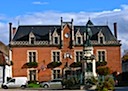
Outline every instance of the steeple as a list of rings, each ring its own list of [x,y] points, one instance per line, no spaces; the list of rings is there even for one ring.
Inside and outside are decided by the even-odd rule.
[[[86,26],[89,25],[93,25],[92,20],[91,22],[90,18],[86,24]]]

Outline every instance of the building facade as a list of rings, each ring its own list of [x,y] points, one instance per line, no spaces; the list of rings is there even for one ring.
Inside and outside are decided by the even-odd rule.
[[[111,31],[107,25],[95,25],[90,21],[92,20],[88,20],[87,24],[83,25],[74,25],[73,23],[73,19],[70,20],[72,21],[67,21],[65,22],[61,17],[61,21],[60,25],[20,25],[16,28],[12,27],[12,23],[9,23],[10,39],[9,37],[10,43],[9,59],[13,61],[12,74],[14,76],[24,76],[28,77],[29,80],[45,81],[58,78],[67,77],[70,75],[74,75],[80,77],[82,70],[83,50],[83,46],[85,42],[89,42],[92,46],[89,48],[91,55],[94,55],[95,57],[94,59],[90,59],[86,60],[87,62],[86,73],[87,71],[88,76],[96,76],[96,61],[101,61],[99,62],[105,61],[107,62],[107,66],[111,69],[112,72],[122,72],[121,67],[121,56],[120,47],[121,45],[119,40],[117,40],[117,34],[116,23],[114,23],[114,36]],[[88,37],[91,40],[87,41]],[[87,36],[90,35],[92,36]]]
[[[10,65],[11,62],[9,61],[9,57],[8,53],[9,49],[8,48],[5,44],[0,41],[0,84],[5,83],[3,82],[7,82],[7,77],[10,77],[8,78],[12,77],[11,63]]]

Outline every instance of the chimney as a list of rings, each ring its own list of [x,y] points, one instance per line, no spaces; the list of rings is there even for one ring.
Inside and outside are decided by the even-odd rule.
[[[117,39],[117,23],[114,23],[114,34]]]
[[[12,23],[10,21],[9,26],[9,43],[12,39]]]
[[[61,31],[63,28],[63,23],[62,25],[63,21],[63,17],[61,17]]]
[[[16,32],[16,27],[13,27],[12,31],[13,30],[12,32],[13,36],[13,38]]]

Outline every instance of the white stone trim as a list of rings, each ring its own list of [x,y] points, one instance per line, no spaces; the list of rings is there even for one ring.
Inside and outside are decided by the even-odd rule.
[[[61,68],[53,68],[55,69],[51,70],[51,77],[53,80],[53,70],[60,70],[60,75],[62,75],[62,72]]]
[[[62,60],[62,55],[61,50],[51,50],[51,62],[53,62],[53,57],[52,53],[55,52],[60,52],[60,63]]]
[[[34,34],[31,32],[30,31],[29,38],[29,44],[33,44],[31,42],[31,38],[34,38],[34,43],[36,39],[36,38]]]
[[[104,51],[105,53],[105,60],[107,63],[107,50],[105,49],[97,49],[96,52],[96,59],[98,62],[98,52],[100,51]]]
[[[38,70],[35,68],[31,68],[27,69],[27,76],[28,80],[30,80],[29,73],[30,75],[29,71],[32,70],[36,70],[36,81],[38,81]]]
[[[57,32],[56,30],[58,29],[55,29],[52,35],[52,43],[55,44],[56,44],[55,41],[55,37],[59,38],[58,39],[57,44],[61,43],[60,42],[60,37]]]
[[[29,52],[36,52],[36,62],[38,62],[38,51],[36,50],[27,50],[27,60],[25,61],[29,62]]]
[[[74,62],[76,62],[76,52],[83,52],[83,50],[74,50]]]
[[[80,40],[80,44],[83,44],[83,36],[81,35],[79,30],[78,29],[75,35],[75,43],[78,44],[79,44],[78,41],[78,37],[80,37],[81,41]]]
[[[101,31],[98,33],[98,43],[100,44],[104,44],[105,42],[105,37]],[[103,43],[100,43],[100,37],[104,38],[103,39]]]

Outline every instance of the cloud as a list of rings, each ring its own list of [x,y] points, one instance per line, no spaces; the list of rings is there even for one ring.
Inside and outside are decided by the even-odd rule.
[[[124,4],[120,6],[125,10],[128,10],[128,5]]]
[[[48,2],[44,2],[37,1],[33,2],[32,3],[32,4],[39,5],[43,5],[48,4]]]
[[[63,20],[66,21],[71,21],[72,17],[74,21],[74,25],[85,25],[89,18],[90,18],[95,25],[108,25],[112,31],[113,33],[113,23],[116,22],[117,22],[118,36],[118,40],[121,40],[122,46],[122,50],[127,49],[128,43],[127,41],[128,39],[127,35],[128,31],[128,25],[127,27],[128,21],[128,14],[127,10],[128,5],[121,5],[122,8],[120,9],[114,9],[110,11],[94,12],[88,12],[82,11],[75,13],[77,12],[68,12],[66,13],[57,11],[53,11],[37,12],[30,12],[26,14],[15,17],[10,17],[8,21],[11,21],[13,22],[13,26],[17,26],[19,20],[19,24],[24,25],[42,25],[40,24],[44,25],[48,24],[49,25],[60,25],[60,17],[63,17]],[[7,44],[9,42],[7,42],[8,40],[4,38],[8,38],[8,34],[7,25],[8,22],[6,23],[0,22],[0,33],[4,33],[2,34],[4,35],[0,36],[0,40],[1,40]],[[2,32],[3,31],[5,32]]]

